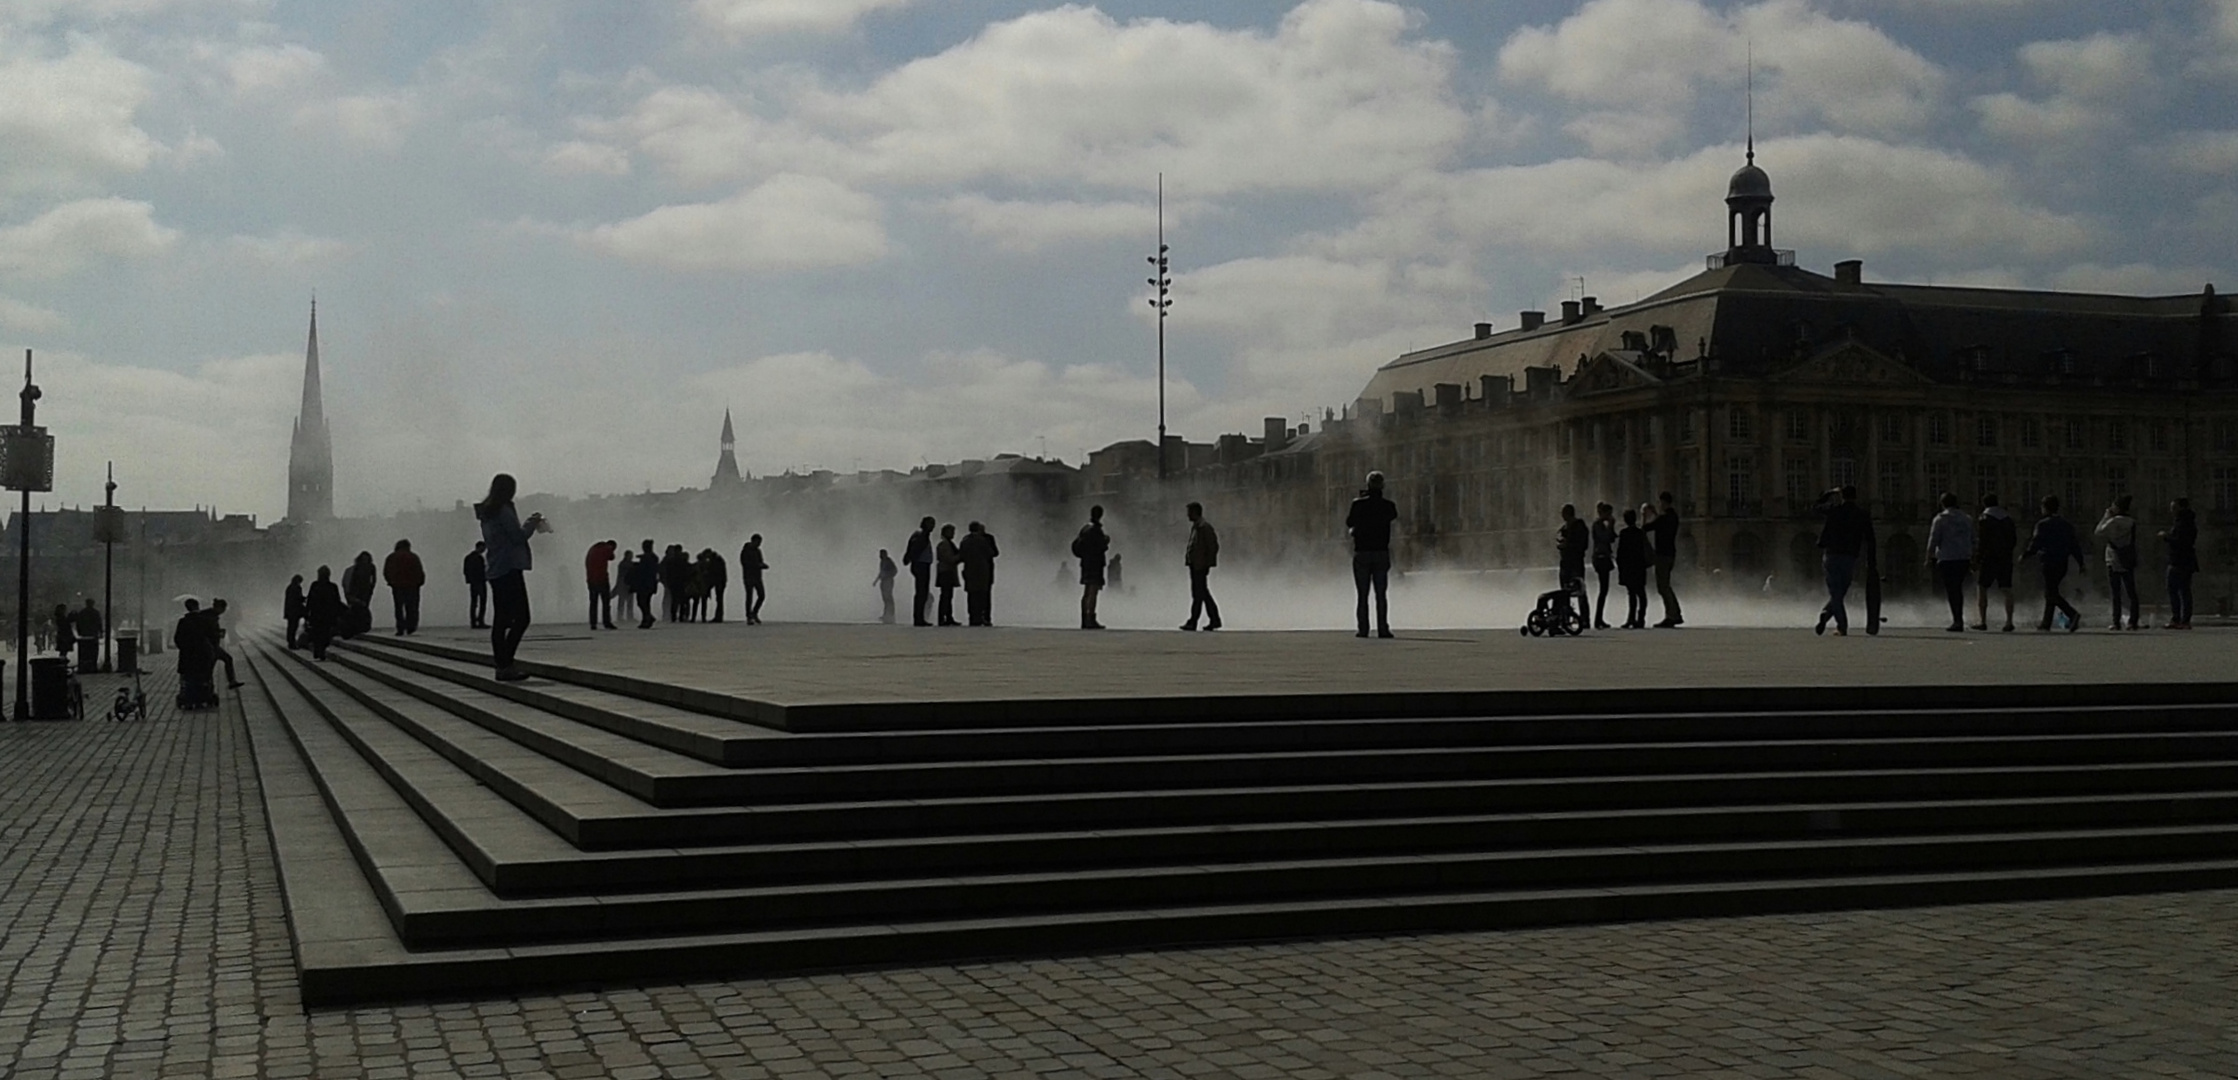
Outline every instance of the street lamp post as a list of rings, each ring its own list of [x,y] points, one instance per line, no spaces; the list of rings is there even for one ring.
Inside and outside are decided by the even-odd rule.
[[[0,485],[22,493],[19,517],[19,558],[17,652],[19,663],[14,718],[19,721],[29,720],[28,680],[30,596],[30,522],[31,493],[52,490],[54,454],[54,438],[35,424],[35,405],[42,393],[32,381],[32,350],[25,349],[25,383],[19,394],[21,405],[21,423],[15,426],[0,426]]]
[[[104,593],[103,602],[104,632],[102,640],[102,656],[100,670],[105,673],[113,670],[111,650],[116,628],[116,611],[113,598],[113,551],[116,542],[122,538],[122,511],[115,505],[114,498],[117,485],[114,480],[113,461],[108,463],[104,504],[97,510],[98,534],[104,546]]]
[[[1157,254],[1147,259],[1156,271],[1156,276],[1148,280],[1156,294],[1146,302],[1158,313],[1158,422],[1157,463],[1158,477],[1162,481],[1167,475],[1165,377],[1165,325],[1172,302],[1170,298],[1169,249],[1163,238],[1162,172],[1158,175],[1157,214]]]

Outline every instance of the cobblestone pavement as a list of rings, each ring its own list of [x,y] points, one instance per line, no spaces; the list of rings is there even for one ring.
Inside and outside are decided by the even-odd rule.
[[[327,1077],[379,1080],[430,1077],[1490,1077],[1589,1076],[1890,1077],[2228,1077],[2238,1072],[2238,892],[1241,947],[702,984],[492,1001],[301,1013],[249,746],[238,717],[163,713],[147,724],[0,724],[0,1078]],[[95,681],[89,696],[104,702],[113,683]]]

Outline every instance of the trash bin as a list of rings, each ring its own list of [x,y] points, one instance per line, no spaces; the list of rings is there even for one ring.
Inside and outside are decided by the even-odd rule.
[[[76,641],[78,674],[87,675],[99,673],[101,640],[97,638],[81,638]]]
[[[139,641],[137,632],[120,632],[115,637],[115,671],[120,674],[131,674],[137,672],[137,665]]]
[[[163,650],[163,631],[159,628],[146,628],[141,631],[141,643],[147,655],[153,655],[160,654]]]
[[[30,661],[32,715],[34,719],[49,720],[71,720],[70,696],[70,679],[67,660],[60,657],[38,657]]]

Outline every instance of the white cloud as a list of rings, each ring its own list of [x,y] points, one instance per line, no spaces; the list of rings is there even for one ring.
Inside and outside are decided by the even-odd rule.
[[[299,267],[333,258],[347,251],[347,245],[336,239],[309,235],[292,229],[261,235],[238,235],[228,238],[223,245],[228,251],[255,263],[276,267]]]
[[[906,7],[912,0],[696,0],[692,10],[705,23],[726,32],[742,35],[782,32],[836,32],[846,30],[870,13]]]
[[[150,203],[110,197],[79,200],[55,206],[28,222],[0,229],[0,275],[18,278],[54,278],[74,273],[96,258],[145,259],[166,251],[178,240],[178,231],[156,223]]]
[[[1771,122],[1793,126],[1817,120],[1838,130],[1882,134],[1915,129],[1929,120],[1946,80],[1939,68],[1869,24],[1830,17],[1797,0],[1771,0],[1721,14],[1698,0],[1592,0],[1558,25],[1525,28],[1513,34],[1498,53],[1499,74],[1511,84],[1533,86],[1588,108],[1568,128],[1598,153],[1644,154],[1683,137],[1699,90],[1737,91],[1747,74],[1749,41],[1757,42],[1758,112]]]
[[[59,312],[0,295],[0,327],[21,332],[41,334],[53,333],[62,329],[68,322]]]
[[[1466,256],[1492,244],[1544,253],[1627,251],[1662,255],[1723,247],[1723,197],[1727,177],[1741,161],[1740,147],[1728,145],[1644,167],[1580,158],[1422,178],[1387,194],[1378,213],[1351,231],[1316,242],[1316,248],[1355,258],[1367,253]],[[1823,134],[1759,142],[1758,161],[1774,178],[1776,240],[1783,246],[1859,254],[1911,250],[1940,255],[1957,250],[1989,250],[2040,255],[2071,251],[2096,235],[2087,223],[2019,199],[2012,178],[1960,154],[1860,137]]]
[[[322,54],[299,44],[289,43],[277,45],[256,45],[237,49],[224,59],[224,66],[233,91],[241,96],[284,92],[294,90],[327,73],[327,60]]]
[[[296,128],[329,134],[347,143],[375,151],[392,152],[399,148],[421,111],[417,95],[410,91],[397,90],[331,97],[307,102],[296,109],[293,120]]]
[[[17,52],[0,60],[0,142],[8,151],[0,157],[0,186],[11,191],[76,187],[97,176],[143,170],[160,149],[156,140],[135,124],[136,113],[150,95],[150,71],[85,38],[73,38],[68,51],[56,57]]]
[[[888,248],[878,200],[823,178],[784,174],[719,202],[665,206],[628,221],[598,226],[578,235],[586,246],[630,262],[683,271],[740,271],[845,266],[883,258]]]
[[[545,166],[552,171],[564,175],[587,175],[626,176],[633,170],[627,153],[609,145],[579,140],[572,140],[555,145],[548,150],[544,159]]]
[[[673,87],[653,92],[622,120],[584,125],[594,134],[627,139],[687,183],[742,179],[785,168],[863,182],[939,184],[992,176],[1017,185],[1079,181],[1140,191],[1158,171],[1198,195],[1269,189],[1325,190],[1371,187],[1440,163],[1472,130],[1473,118],[1451,96],[1452,47],[1411,37],[1413,16],[1396,5],[1369,0],[1305,0],[1270,32],[1155,19],[1120,22],[1093,8],[1068,6],[989,25],[967,42],[884,73],[860,91],[806,90],[793,96],[782,121],[763,120],[742,103],[713,90]]]
[[[2078,149],[2088,145],[2092,137],[2114,131],[2124,124],[2127,111],[2153,90],[2156,66],[2152,44],[2142,35],[2101,33],[2084,39],[2033,42],[2022,47],[2017,54],[2031,84],[2050,90],[2043,98],[2032,99],[2010,91],[1981,95],[1972,102],[1986,133],[2041,149]]]
[[[2170,140],[2164,159],[2184,170],[2211,175],[2223,175],[2238,171],[2238,131],[2196,131],[2179,133]]]
[[[1064,242],[1130,237],[1142,238],[1146,244],[1155,234],[1158,213],[1151,202],[1085,202],[1073,200],[1027,201],[997,200],[973,193],[946,199],[939,208],[968,233],[991,240],[1002,249],[1017,252],[1031,252]],[[1187,207],[1168,205],[1166,211],[1169,228],[1197,214],[1202,204]]]

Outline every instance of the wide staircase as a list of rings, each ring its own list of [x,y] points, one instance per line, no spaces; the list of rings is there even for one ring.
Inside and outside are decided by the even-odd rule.
[[[252,713],[308,1004],[1176,944],[2032,898],[2238,885],[2238,712],[2221,689],[2138,706],[2111,687],[2063,692],[2069,706],[1906,708],[1798,694],[1752,694],[1746,711],[1310,719],[1069,719],[973,728],[951,708],[952,726],[791,732],[663,703],[593,672],[500,685],[470,655],[411,641],[340,645],[326,664],[259,642],[249,652],[262,695]]]

